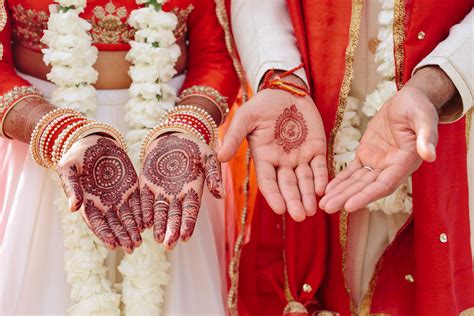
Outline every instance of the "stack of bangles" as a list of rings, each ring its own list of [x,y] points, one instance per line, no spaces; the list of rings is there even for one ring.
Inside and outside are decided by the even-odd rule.
[[[268,71],[264,77],[263,82],[259,90],[268,89],[277,89],[285,91],[290,93],[296,96],[303,97],[308,95],[308,91],[307,91],[306,87],[297,85],[293,83],[284,81],[281,79],[295,73],[298,70],[304,66],[302,64],[290,70],[279,74],[276,74],[275,70]]]
[[[218,128],[214,120],[207,111],[193,105],[180,105],[168,111],[160,121],[157,126],[150,131],[143,140],[140,153],[142,162],[149,144],[160,136],[167,133],[174,132],[189,134],[194,136],[213,148],[218,138],[217,132]]]
[[[30,146],[30,153],[35,162],[44,167],[49,168],[55,166],[76,141],[93,134],[103,134],[111,137],[120,143],[123,148],[126,148],[126,144],[120,132],[110,125],[87,119],[77,110],[65,108],[61,108],[49,112],[40,119],[31,135]]]

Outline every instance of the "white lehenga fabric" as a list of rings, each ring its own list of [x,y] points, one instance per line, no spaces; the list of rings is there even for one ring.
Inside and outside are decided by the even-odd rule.
[[[37,166],[28,154],[28,146],[19,142],[0,139],[0,217],[0,281],[0,315],[17,315],[21,314],[38,315],[65,314],[70,304],[70,288],[66,281],[66,275],[64,271],[64,240],[61,224],[61,217],[54,203],[59,193],[53,172]],[[165,302],[162,310],[164,315],[225,315],[225,290],[224,219],[224,202],[216,200],[205,190],[201,209],[193,237],[186,243],[181,243],[167,256],[170,264],[169,276],[170,280],[165,292]],[[128,90],[100,90],[97,94],[97,119],[115,126],[123,132],[127,129],[124,119],[126,111],[124,106],[128,99]],[[32,84],[42,91],[45,97],[50,97],[54,87],[51,83],[25,76]],[[170,81],[170,86],[177,90],[182,85],[183,75]],[[109,269],[116,269],[118,262],[109,259]],[[229,173],[224,165],[224,173]]]

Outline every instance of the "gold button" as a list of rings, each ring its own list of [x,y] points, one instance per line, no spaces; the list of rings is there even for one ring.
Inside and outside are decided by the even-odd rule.
[[[405,275],[405,280],[411,283],[415,282],[414,281],[414,277],[410,274],[406,274],[408,275]]]
[[[441,233],[443,234],[440,234],[439,238],[442,243],[447,243],[448,239],[447,235],[445,233]]]
[[[369,50],[373,53],[375,54],[376,51],[381,41],[376,38],[371,38],[368,43]]]
[[[417,36],[417,37],[419,40],[423,40],[424,39],[426,34],[424,33],[426,32],[420,31]]]
[[[305,283],[303,286],[303,291],[307,293],[310,293],[312,290],[312,286],[308,284]]]

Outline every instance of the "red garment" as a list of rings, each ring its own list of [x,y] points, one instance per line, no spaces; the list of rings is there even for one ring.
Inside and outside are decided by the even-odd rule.
[[[376,267],[375,277],[369,286],[371,290],[362,303],[360,314],[377,313],[395,315],[455,315],[474,307],[474,278],[470,242],[465,123],[463,119],[455,123],[439,126],[439,138],[436,163],[424,163],[413,175],[413,215],[399,232],[393,243],[386,248]],[[316,310],[329,310],[345,315],[357,314],[345,286],[343,264],[350,265],[347,261],[347,226],[352,222],[343,214],[326,215],[320,210],[314,218],[297,223],[287,218],[286,235],[278,227],[282,217],[275,216],[261,195],[255,205],[251,241],[243,247],[240,266],[239,311],[241,315],[280,315],[287,303],[284,293],[284,277],[283,245],[285,246],[289,286],[294,299],[306,305],[309,312]],[[329,142],[329,160],[331,164],[338,106],[345,105],[349,84],[351,59],[346,59],[346,50],[351,42],[350,33],[351,21],[360,11],[361,1],[352,1],[337,0],[307,1],[287,0],[288,7],[315,101],[322,116]],[[432,1],[428,0],[404,1],[396,1],[395,18],[402,22],[393,31],[401,41],[395,43],[395,53],[397,80],[399,88],[409,79],[413,68],[447,36],[451,27],[461,21],[472,8],[471,0],[458,0],[454,6],[451,0]],[[427,36],[421,42],[416,36],[422,29]],[[305,282],[314,290],[308,293],[303,290]],[[446,234],[448,242],[440,242],[441,234]],[[408,274],[414,278],[414,283],[409,282]]]
[[[227,97],[229,107],[233,104],[239,89],[239,81],[235,72],[232,59],[228,52],[224,37],[224,31],[217,18],[215,1],[209,0],[169,0],[164,7],[165,11],[173,11],[178,17],[177,37],[184,36],[188,42],[186,76],[182,90],[195,86],[207,86],[215,89],[223,96]],[[16,86],[26,86],[30,84],[15,74],[10,44],[11,40],[33,50],[39,50],[43,47],[40,41],[43,31],[47,28],[48,8],[53,0],[8,0],[4,3],[7,10],[7,22],[5,28],[0,31],[1,42],[4,48],[4,56],[0,63],[0,96],[10,91]],[[116,51],[125,51],[129,49],[128,41],[133,39],[133,31],[126,22],[131,11],[137,8],[135,1],[129,0],[89,0],[82,16],[90,22],[92,26],[91,34],[95,45],[101,50]]]

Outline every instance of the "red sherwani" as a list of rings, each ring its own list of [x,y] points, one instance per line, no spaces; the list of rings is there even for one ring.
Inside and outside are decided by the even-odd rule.
[[[368,291],[360,306],[359,314],[422,315],[457,315],[474,311],[474,287],[473,258],[471,254],[466,159],[466,127],[464,119],[448,125],[440,125],[436,163],[424,163],[413,175],[413,213],[392,242],[384,251],[376,266]],[[260,194],[254,210],[250,242],[243,247],[240,266],[239,311],[241,315],[280,315],[290,299],[303,303],[308,311],[328,310],[345,315],[357,312],[348,292],[345,274],[351,269],[347,254],[348,239],[358,237],[347,234],[352,219],[345,212],[329,216],[320,211],[312,218],[298,224],[286,216],[286,233],[282,228],[282,217],[275,215]],[[329,165],[333,166],[334,140],[347,99],[352,71],[352,65],[362,10],[362,1],[310,1],[288,0],[287,3],[315,102],[323,119],[327,134]],[[395,44],[396,79],[399,89],[410,78],[413,68],[447,36],[451,27],[460,22],[472,8],[471,0],[447,1],[401,0],[395,2],[394,38]],[[426,38],[419,42],[417,34],[424,30]]]

